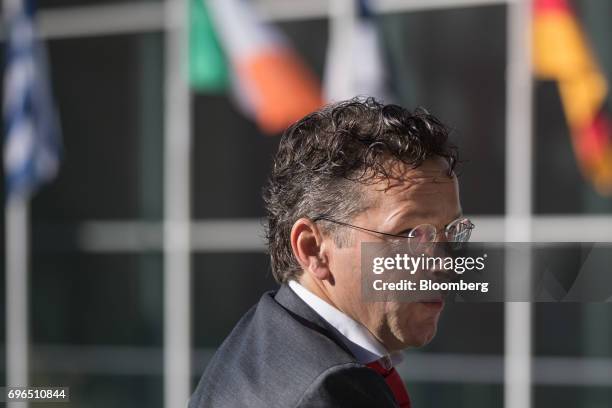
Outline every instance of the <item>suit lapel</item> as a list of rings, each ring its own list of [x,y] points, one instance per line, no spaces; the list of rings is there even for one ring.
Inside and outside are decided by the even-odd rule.
[[[328,323],[316,312],[291,290],[287,284],[282,284],[280,288],[274,296],[274,300],[288,312],[295,319],[299,321],[304,325],[316,331],[332,340],[341,348],[354,358],[354,356],[346,346],[341,333]]]

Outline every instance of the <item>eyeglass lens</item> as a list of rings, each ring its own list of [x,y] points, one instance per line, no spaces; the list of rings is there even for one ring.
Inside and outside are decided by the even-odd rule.
[[[430,224],[421,224],[411,230],[409,236],[411,238],[409,243],[412,251],[418,252],[428,249],[436,241],[437,231],[436,227]],[[469,240],[473,226],[468,219],[462,218],[464,219],[457,219],[447,226],[444,231],[446,239],[454,249],[458,249],[461,245]]]

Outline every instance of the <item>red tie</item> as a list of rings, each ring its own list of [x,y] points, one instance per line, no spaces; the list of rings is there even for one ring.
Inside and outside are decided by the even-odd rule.
[[[403,381],[394,367],[390,369],[385,369],[379,361],[373,361],[375,362],[368,363],[367,366],[383,376],[387,384],[391,390],[400,408],[411,408],[411,404],[409,396]]]

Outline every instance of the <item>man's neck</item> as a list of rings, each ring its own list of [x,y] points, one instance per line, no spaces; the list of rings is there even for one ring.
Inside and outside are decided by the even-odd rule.
[[[343,310],[335,304],[332,300],[324,286],[320,282],[316,282],[308,273],[303,273],[297,280],[303,287],[307,289],[312,293],[323,300],[327,303],[341,311]]]
[[[334,302],[332,296],[330,296],[328,291],[324,284],[312,278],[309,274],[304,272],[296,281],[305,288],[316,296],[335,308],[361,324],[382,344],[390,351],[396,352],[402,350],[390,347],[386,345],[379,333],[375,331],[365,322],[345,310]]]
[[[379,359],[389,357],[389,352],[367,328],[366,326],[349,316],[307,288],[301,283],[296,280],[289,283],[290,288],[309,306],[341,334],[347,347],[349,348],[359,362],[366,364]]]

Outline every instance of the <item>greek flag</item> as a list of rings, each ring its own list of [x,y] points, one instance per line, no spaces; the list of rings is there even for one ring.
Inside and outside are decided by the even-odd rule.
[[[46,57],[43,46],[37,38],[34,25],[34,8],[32,0],[4,0],[4,15],[7,39],[6,46],[6,63],[4,77],[4,110],[5,132],[4,160],[7,194],[8,198],[19,197],[28,198],[40,184],[53,178],[57,172],[59,162],[60,146],[59,124],[53,105],[49,81],[47,76]]]

